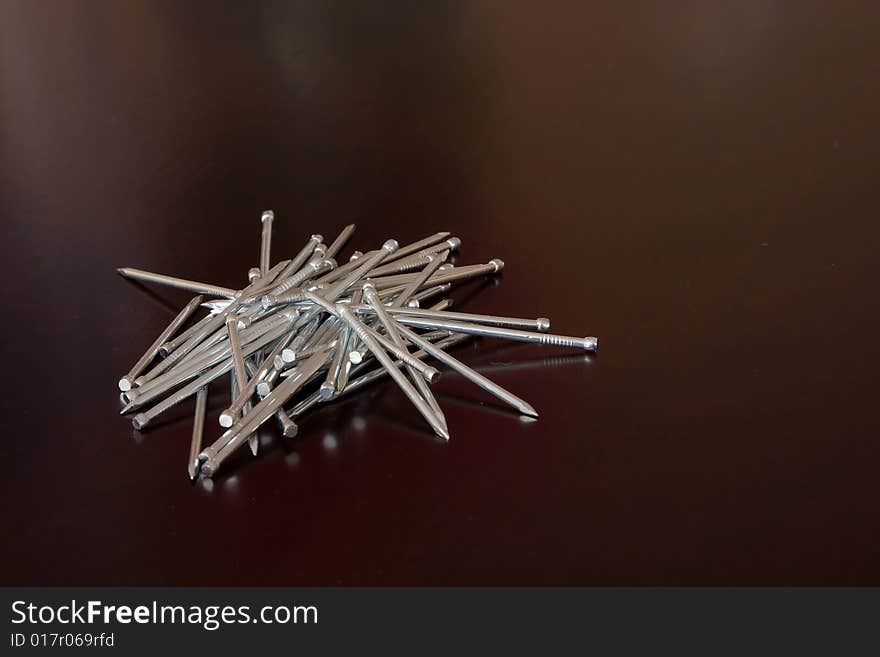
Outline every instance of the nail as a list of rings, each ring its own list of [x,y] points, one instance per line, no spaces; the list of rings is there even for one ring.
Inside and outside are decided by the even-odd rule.
[[[459,238],[453,237],[441,243],[419,251],[405,258],[400,258],[397,253],[393,258],[388,259],[388,262],[374,272],[375,276],[380,276],[391,273],[399,272],[403,272],[427,262],[427,257],[447,250],[454,252],[460,247],[461,242]]]
[[[237,398],[233,400],[229,407],[220,414],[219,422],[222,427],[231,427],[237,415],[242,409],[245,403],[254,394],[256,386],[274,365],[274,360],[297,335],[297,331],[309,318],[304,316],[297,319],[289,330],[268,355],[258,370],[256,375],[249,380],[246,386],[242,388]]]
[[[212,296],[234,297],[237,291],[230,288],[221,287],[184,279],[127,267],[116,269],[124,277],[145,282],[150,282],[190,291],[198,294],[202,294]]]
[[[296,437],[298,431],[298,427],[290,418],[284,409],[280,408],[276,413],[277,418],[283,435],[288,438]],[[265,391],[261,391],[261,387],[265,383],[265,379],[257,385],[257,392],[261,400],[270,393],[271,387],[265,389]],[[257,367],[250,361],[246,361],[246,368],[250,376],[254,376],[257,372]],[[272,377],[273,373],[277,379],[277,371],[274,367],[267,376],[267,378]],[[237,391],[232,397],[237,396]]]
[[[448,293],[453,286],[449,283],[445,283],[447,284],[435,285],[413,295],[411,300],[419,304],[436,296]]]
[[[386,241],[381,248],[372,255],[364,258],[362,263],[340,281],[334,283],[323,295],[328,301],[333,302],[347,290],[387,257],[395,252],[399,247],[398,242],[393,239]]]
[[[343,391],[348,383],[350,373],[352,366],[350,359],[344,356],[350,352],[350,346],[355,339],[353,331],[349,327],[345,327],[344,334],[341,340],[337,345],[343,355],[342,362],[335,384],[336,391]]]
[[[396,299],[391,303],[391,307],[403,307],[425,282],[429,278],[433,275],[436,270],[441,266],[449,254],[449,251],[444,251],[439,254],[430,257],[426,267],[421,271],[419,275],[406,285]]]
[[[197,378],[143,414],[147,419],[139,418],[139,427],[136,423],[135,428],[141,429],[153,418],[181,401],[188,396],[195,393],[199,387],[208,383],[231,369],[232,365],[230,359],[226,359],[208,370],[199,374]],[[180,380],[171,382],[166,388],[149,391],[138,396],[127,406],[122,410],[122,414],[153,401],[186,380],[186,377]],[[264,335],[259,339],[243,348],[244,355],[249,355],[261,349],[280,337],[288,329],[284,326],[280,326]],[[183,391],[189,391],[185,396],[179,396]],[[195,385],[201,381],[201,385]]]
[[[337,383],[343,364],[344,348],[344,344],[346,340],[338,338],[336,347],[333,352],[333,356],[324,381],[319,388],[319,394],[323,400],[328,400],[334,396],[338,390]]]
[[[280,375],[282,368],[277,367],[277,364],[273,364],[262,379],[257,384],[255,390],[258,396],[265,397],[271,391]]]
[[[356,226],[355,224],[350,224],[345,226],[338,237],[331,243],[326,252],[325,257],[330,258],[334,258],[354,233]]]
[[[545,345],[578,348],[594,352],[598,350],[598,341],[596,337],[589,336],[584,338],[533,332],[452,321],[447,321],[436,319],[425,319],[414,317],[399,316],[397,320],[399,324],[420,328],[443,329],[455,332],[529,342]]]
[[[367,284],[362,287],[364,295],[368,303],[375,313],[394,345],[406,351],[406,345],[393,320],[386,311],[377,294],[374,286]],[[445,417],[429,388],[416,369],[408,365],[407,370],[410,377],[424,400],[430,405],[441,424],[446,429]]]
[[[440,373],[437,369],[427,365],[413,358],[406,350],[399,347],[359,320],[349,308],[342,304],[332,304],[325,299],[313,293],[307,293],[308,297],[329,313],[337,315],[343,319],[340,309],[345,309],[347,316],[356,318],[354,326],[346,320],[362,341],[370,348],[370,344],[375,344],[386,351],[392,353],[406,364],[417,369],[428,382],[436,382],[440,377]],[[371,342],[369,343],[363,339],[363,335],[369,335]]]
[[[298,425],[292,420],[284,409],[280,408],[275,414],[279,422],[283,436],[287,438],[294,438],[298,433]]]
[[[279,274],[278,279],[282,281],[299,271],[303,266],[312,256],[315,250],[319,244],[323,243],[323,236],[319,234],[313,234],[299,252],[290,262],[284,270]]]
[[[348,323],[392,377],[404,393],[416,407],[438,436],[448,441],[449,433],[428,403],[424,400],[398,369],[394,367],[393,363],[371,331],[361,322],[357,318],[351,310],[342,305],[337,305],[337,310],[341,318]],[[420,362],[407,354],[408,359],[416,363]],[[399,358],[406,363],[410,364],[405,358]]]
[[[147,393],[154,397],[157,390],[166,390],[194,376],[230,356],[230,346],[227,342],[210,346],[195,350],[166,372],[142,383],[136,390],[128,391],[129,398],[141,400]],[[262,346],[275,339],[275,337],[286,331],[286,327],[292,320],[293,315],[284,313],[256,325],[242,333],[244,343],[250,347],[255,342]],[[210,345],[227,336],[225,328],[219,330],[202,344]]]
[[[328,352],[322,352],[312,357],[302,367],[301,376],[288,378],[257,404],[249,414],[243,417],[212,445],[200,453],[199,458],[202,463],[202,472],[208,476],[212,476],[224,459],[243,443],[246,435],[254,432],[270,417],[304,384],[307,379],[325,363],[328,357]]]
[[[359,374],[366,368],[363,364],[350,369],[352,373],[360,375],[339,388],[338,397],[346,395],[375,380],[388,375],[388,371],[381,367],[365,374]],[[322,400],[318,392],[316,392],[294,406],[289,413],[293,417],[298,417]],[[437,347],[443,349],[466,340],[468,336],[459,335],[447,336],[435,344]],[[424,351],[413,352],[412,357],[421,359],[427,355]],[[398,360],[393,363],[398,369],[404,365],[402,361]]]
[[[339,395],[346,394],[354,391],[359,387],[368,382],[387,375],[387,371],[381,368],[359,376],[351,381],[345,389]],[[458,344],[467,340],[469,336],[461,335],[453,335],[445,338],[439,341],[434,345],[439,349],[445,349]],[[421,350],[413,352],[413,356],[420,359],[427,356],[426,351]],[[394,364],[398,369],[404,366],[403,362],[398,360]]]
[[[550,320],[546,318],[529,319],[447,311],[437,311],[428,309],[398,308],[392,307],[385,310],[395,317],[403,316],[432,319],[459,321],[487,325],[545,332],[550,329]],[[369,312],[368,308],[362,306],[351,308],[357,312]]]
[[[196,395],[193,429],[188,464],[188,472],[191,480],[195,478],[199,464],[198,455],[201,450],[206,412],[207,402],[207,387],[201,387]]]
[[[233,374],[235,378],[238,389],[243,390],[248,384],[248,380],[242,355],[237,326],[237,320],[234,318],[228,318],[226,324],[233,367]],[[258,440],[256,434],[252,434],[247,438],[253,455],[257,455],[258,445]],[[242,415],[246,415],[252,408],[250,401],[245,401],[242,407]]]
[[[193,335],[202,329],[212,319],[212,315],[209,314],[197,322],[173,339],[167,341],[160,347],[158,352],[161,357],[166,357],[179,346],[185,342]]]
[[[203,342],[223,327],[226,317],[237,309],[239,302],[236,301],[220,313],[212,316],[210,320],[203,325],[200,330],[195,333],[181,345],[175,349],[162,361],[158,363],[148,372],[142,378],[139,385],[143,386],[146,382],[157,377],[183,359],[194,350]]]
[[[450,355],[438,349],[433,345],[423,340],[417,335],[406,327],[399,326],[399,330],[404,337],[413,344],[458,372],[481,388],[516,408],[521,412],[536,417],[538,414],[533,407],[524,400],[506,390],[462,363]]]
[[[429,307],[429,310],[436,311],[440,311],[445,310],[453,305],[452,299],[446,298],[435,304]]]
[[[260,258],[260,267],[261,275],[266,274],[270,268],[271,250],[272,227],[274,219],[274,213],[270,210],[263,212],[261,218],[262,228]]]
[[[400,247],[393,259],[400,259],[416,253],[425,248],[446,239],[452,233],[448,232],[439,232],[410,244]]]
[[[321,325],[322,319],[318,308],[311,308],[303,317],[305,318],[298,333],[281,352],[282,361],[291,362],[302,359],[297,357],[297,353],[303,349],[308,341],[315,335]]]
[[[136,415],[132,419],[132,425],[137,430],[143,430],[154,418],[184,400],[215,379],[226,373],[232,367],[228,361],[220,364],[203,374],[194,381],[180,389],[152,408]]]
[[[279,304],[289,303],[296,300],[297,288],[305,283],[311,278],[324,271],[334,270],[337,266],[336,259],[319,256],[309,261],[303,269],[288,278],[260,299],[264,310]]]
[[[198,307],[202,300],[203,296],[196,296],[186,305],[162,332],[126,375],[120,378],[118,385],[119,389],[124,392],[130,390],[133,382],[158,353],[160,348],[167,340],[192,314]]]
[[[431,286],[438,288],[444,285],[446,290],[450,289],[451,284],[460,282],[488,274],[500,272],[504,266],[503,260],[495,259],[486,264],[455,267],[448,270],[439,272],[423,283],[418,287],[423,288]],[[387,277],[374,281],[383,297],[393,296],[405,290],[408,284],[406,274],[399,277]],[[420,299],[422,294],[413,295],[413,299]]]

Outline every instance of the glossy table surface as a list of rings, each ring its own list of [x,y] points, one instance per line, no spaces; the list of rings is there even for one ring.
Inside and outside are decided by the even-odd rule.
[[[296,585],[442,584],[880,584],[877,385],[880,116],[880,10],[875,3],[773,2],[591,3],[478,2],[288,3],[62,2],[0,1],[0,209],[4,242],[3,416],[2,584]],[[505,259],[503,276],[455,290],[456,309],[551,319],[557,333],[600,336],[599,356],[484,339],[455,352],[539,409],[538,421],[525,421],[452,374],[435,386],[453,437],[447,445],[436,440],[398,389],[386,382],[306,416],[294,441],[267,424],[259,457],[239,454],[209,487],[186,476],[192,401],[141,435],[121,416],[116,383],[190,295],[131,284],[114,272],[126,265],[240,288],[258,260],[261,210],[275,210],[274,253],[289,258],[314,231],[331,238],[349,221],[359,225],[347,253],[448,229],[463,240],[459,264]],[[211,389],[209,437],[228,394],[225,381]]]

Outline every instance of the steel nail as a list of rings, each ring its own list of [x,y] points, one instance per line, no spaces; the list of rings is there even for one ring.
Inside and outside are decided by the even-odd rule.
[[[528,403],[462,363],[450,355],[438,349],[404,326],[398,326],[399,330],[404,337],[413,344],[450,367],[454,369],[478,386],[526,414],[532,416],[538,416],[537,411]]]
[[[326,252],[325,257],[330,258],[334,258],[350,238],[353,234],[356,228],[356,224],[350,224],[345,226],[337,238],[331,243]]]
[[[348,323],[392,377],[404,393],[416,407],[436,433],[445,440],[449,441],[449,433],[430,405],[422,398],[416,390],[395,366],[384,350],[384,346],[376,338],[374,332],[370,331],[354,314],[351,310],[343,305],[338,305],[337,309],[340,317]],[[413,362],[420,363],[417,359],[413,359],[407,352],[407,358]],[[407,364],[411,364],[405,358],[399,358]]]
[[[203,296],[196,296],[186,305],[162,332],[126,375],[120,378],[118,385],[119,389],[124,392],[130,390],[133,382],[158,353],[162,346],[192,314],[198,307],[202,300]]]
[[[232,298],[236,295],[237,291],[230,288],[222,287],[203,283],[128,267],[116,269],[118,273],[125,277],[145,282],[150,282],[190,291],[199,294],[214,296],[220,296]]]
[[[455,332],[529,342],[545,345],[578,348],[593,352],[598,350],[598,338],[590,336],[583,338],[526,331],[452,321],[446,321],[438,319],[425,319],[414,317],[399,316],[397,319],[398,323],[419,328],[442,329]]]
[[[248,384],[248,379],[241,350],[237,325],[237,320],[234,318],[228,318],[226,324],[233,367],[233,375],[235,379],[239,390],[244,389]],[[253,455],[256,455],[258,450],[258,442],[256,434],[252,434],[247,438]],[[250,400],[244,402],[242,409],[242,415],[246,415],[252,408]]]
[[[377,294],[374,286],[367,284],[362,287],[364,295],[368,303],[376,314],[387,335],[397,347],[406,350],[406,344],[398,331],[393,319],[386,311]],[[407,365],[407,371],[414,384],[423,398],[431,407],[445,430],[447,428],[444,415],[427,384],[414,367]]]
[[[274,214],[271,210],[263,211],[261,218],[262,227],[260,257],[260,269],[261,275],[265,275],[270,269],[272,230],[274,218]]]
[[[189,454],[188,467],[188,473],[191,480],[195,479],[199,465],[198,454],[200,453],[203,436],[207,404],[207,387],[201,387],[196,395],[193,429]]]

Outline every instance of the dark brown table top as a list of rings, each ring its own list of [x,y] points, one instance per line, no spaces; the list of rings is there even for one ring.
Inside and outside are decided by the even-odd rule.
[[[586,2],[305,3],[34,3],[0,1],[0,202],[5,248],[3,356],[2,584],[880,584],[878,533],[877,295],[880,15],[876,3],[800,2],[795,9],[764,0],[729,3],[639,3],[638,8]],[[552,318],[556,332],[601,337],[600,356],[484,340],[457,352],[539,409],[540,420],[526,423],[451,374],[436,386],[453,438],[440,445],[399,391],[388,382],[307,416],[293,442],[268,427],[259,458],[240,457],[208,487],[190,484],[185,472],[192,402],[141,436],[119,415],[116,382],[189,295],[133,285],[114,273],[127,265],[238,287],[258,258],[261,210],[276,211],[275,254],[290,257],[313,231],[332,237],[347,222],[359,224],[350,248],[371,249],[392,236],[404,243],[445,228],[464,240],[460,263],[506,260],[502,278],[456,291],[457,309]],[[223,394],[217,386],[208,430],[214,434]]]

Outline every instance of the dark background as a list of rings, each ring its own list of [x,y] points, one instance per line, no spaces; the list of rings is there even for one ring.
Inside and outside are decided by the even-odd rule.
[[[48,2],[0,0],[0,198],[4,251],[2,498],[2,584],[880,584],[877,385],[878,341],[877,269],[880,84],[880,10],[875,2],[500,2],[376,3]],[[114,273],[125,264],[239,288],[258,259],[261,210],[276,211],[274,254],[289,258],[313,231],[331,238],[351,220],[360,227],[345,253],[448,229],[463,239],[462,264],[502,257],[508,265],[498,281],[459,288],[459,309],[550,318],[557,333],[600,336],[602,351],[595,360],[563,350],[481,341],[457,352],[539,409],[539,421],[524,422],[451,374],[436,386],[453,438],[438,443],[400,392],[387,382],[309,414],[292,442],[267,425],[258,459],[243,453],[208,486],[188,482],[191,401],[141,436],[120,416],[116,382],[190,296],[154,287],[152,295]],[[226,382],[213,388],[210,439],[226,395]]]

